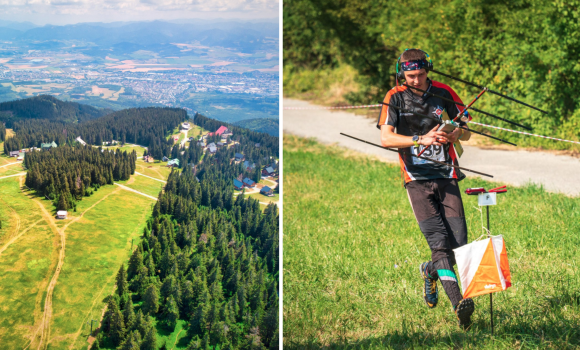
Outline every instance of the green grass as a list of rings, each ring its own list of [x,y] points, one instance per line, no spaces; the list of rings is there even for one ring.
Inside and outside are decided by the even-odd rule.
[[[163,180],[166,180],[171,172],[171,168],[167,167],[167,163],[163,162],[157,161],[153,163],[145,163],[142,159],[138,159],[136,163],[136,172],[155,178]]]
[[[440,286],[439,306],[428,310],[422,299],[423,283],[418,274],[419,263],[430,260],[430,251],[414,217],[401,181],[399,167],[336,148],[323,147],[313,141],[284,136],[284,344],[287,349],[320,348],[462,348],[477,349],[546,348],[559,349],[580,347],[580,276],[578,266],[580,259],[580,199],[548,193],[536,186],[510,187],[508,194],[498,196],[498,206],[490,208],[492,234],[504,234],[514,286],[503,292],[494,294],[495,338],[490,337],[489,296],[475,297],[474,327],[466,334],[458,328],[448,299]],[[464,202],[470,242],[482,234],[481,214],[474,197],[464,196]],[[496,187],[501,184],[487,182],[477,178],[470,178],[459,183],[462,190],[468,187]]]
[[[36,315],[40,315],[46,287],[56,265],[56,251],[53,247],[55,236],[49,226],[42,218],[38,205],[20,192],[18,177],[0,180],[0,217],[3,222],[0,232],[0,249],[6,246],[9,240],[21,233],[24,233],[0,254],[0,340],[1,348],[12,349],[23,348],[29,341]],[[18,221],[20,229],[17,231]]]
[[[134,180],[130,183],[126,183],[129,181],[119,181],[119,183],[143,193],[147,194],[154,197],[158,197],[160,191],[161,191],[165,184],[159,181],[154,180],[143,176],[138,175],[134,175],[133,178]]]
[[[164,327],[154,318],[152,318],[155,326],[158,332],[157,339],[157,346],[160,347],[164,344],[166,344],[167,349],[171,350],[174,349],[183,349],[187,348],[187,332],[185,327],[189,321],[182,320],[178,320],[175,329],[171,331],[169,331]]]
[[[247,197],[251,197],[251,198],[259,200],[261,202],[271,202],[278,203],[279,201],[279,194],[273,194],[275,195],[271,197],[258,193],[252,193],[254,194],[244,195]]]
[[[103,299],[114,290],[114,278],[120,265],[128,261],[132,239],[137,243],[147,216],[151,211],[152,200],[116,186],[105,186],[77,203],[77,212],[69,211],[69,219],[56,221],[57,228],[61,228],[70,223],[65,232],[66,238],[65,261],[54,290],[49,347],[56,349],[67,348],[86,349],[89,326],[86,322],[91,319],[99,320],[104,306]],[[13,237],[27,229],[22,236],[0,254],[0,340],[1,348],[24,348],[28,343],[42,314],[48,282],[54,273],[58,256],[56,247],[60,244],[56,234],[43,218],[36,199],[53,215],[55,210],[51,202],[35,196],[30,191],[22,192],[19,187],[19,178],[0,179],[0,218],[3,222],[3,227],[0,231],[0,250]],[[138,176],[142,179],[153,180]]]
[[[0,167],[0,177],[2,177],[16,174],[24,171],[22,165],[16,165],[18,164],[11,165],[5,164],[9,166]]]
[[[134,149],[136,152],[138,157],[143,155],[144,149],[144,148],[137,146],[132,146],[126,145],[124,146],[120,146],[102,147],[105,149],[113,150],[116,152],[120,151],[122,152],[126,151],[127,153],[131,153]]]
[[[65,262],[54,292],[53,303],[53,315],[51,329],[51,346],[55,348],[67,348],[73,344],[75,332],[81,331],[72,348],[79,349],[87,347],[86,338],[91,328],[85,323],[90,319],[99,319],[104,306],[103,299],[113,291],[115,277],[121,264],[127,262],[130,255],[131,239],[135,239],[135,245],[145,223],[146,216],[151,210],[151,200],[137,194],[121,189],[84,214],[83,218],[69,226],[66,231],[67,241]]]

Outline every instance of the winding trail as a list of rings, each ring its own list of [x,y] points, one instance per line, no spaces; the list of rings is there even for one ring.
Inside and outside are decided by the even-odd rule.
[[[39,200],[34,198],[32,200],[36,202],[39,206],[44,219],[54,231],[56,231],[60,239],[60,243],[57,267],[46,290],[46,295],[42,319],[32,340],[33,343],[39,331],[40,331],[40,340],[37,349],[47,349],[50,339],[50,324],[52,317],[52,300],[55,287],[64,263],[66,238],[65,231],[70,225],[79,220],[84,216],[84,214],[93,208],[111,195],[118,192],[120,190],[115,190],[100,199],[81,213],[82,214],[71,220],[60,229],[56,225],[56,220]]]
[[[565,155],[560,155],[548,152],[522,150],[512,146],[507,146],[503,149],[484,149],[470,145],[470,141],[463,143],[465,152],[458,162],[462,166],[493,175],[494,179],[484,179],[520,186],[531,183],[542,185],[547,191],[558,192],[573,196],[580,196],[580,181],[574,181],[580,172],[580,159]],[[320,142],[326,144],[338,144],[339,146],[375,156],[384,161],[398,163],[398,154],[384,150],[340,135],[341,132],[373,142],[380,144],[380,133],[376,126],[376,119],[372,119],[345,111],[317,110],[284,110],[283,125],[283,131],[301,137],[316,138]],[[283,98],[283,107],[303,107],[312,108],[317,106],[305,101]],[[466,172],[467,177],[474,174]]]
[[[42,216],[52,229],[57,233],[60,240],[60,245],[58,253],[58,261],[56,269],[51,279],[46,291],[46,295],[42,319],[37,331],[40,330],[40,338],[37,349],[46,349],[48,346],[48,340],[50,336],[50,323],[52,316],[52,302],[53,292],[57,282],[61,270],[64,263],[65,251],[65,237],[64,230],[59,230],[57,226],[54,218],[46,209],[39,200],[33,199],[38,205],[40,207]],[[36,337],[36,335],[34,335],[33,342]]]

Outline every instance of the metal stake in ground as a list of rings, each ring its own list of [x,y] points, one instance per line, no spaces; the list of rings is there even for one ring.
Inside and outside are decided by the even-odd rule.
[[[487,232],[487,236],[491,241],[490,223],[489,206],[497,204],[497,199],[496,197],[497,193],[506,193],[507,191],[506,185],[486,191],[484,188],[469,188],[464,192],[468,195],[478,195],[478,205],[486,207],[487,226],[486,230]],[[493,313],[493,300],[492,293],[489,293],[490,299],[490,313],[491,335],[493,336],[494,332]]]
[[[489,293],[490,299],[490,318],[491,328],[491,332],[492,338],[494,333],[493,313],[493,293]],[[489,208],[489,204],[487,207],[486,205],[487,223],[487,234],[488,238],[491,238],[490,229]]]

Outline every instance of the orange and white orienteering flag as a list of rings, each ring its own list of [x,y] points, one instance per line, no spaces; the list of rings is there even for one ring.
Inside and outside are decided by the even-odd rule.
[[[502,291],[511,286],[511,278],[505,244],[502,236],[498,235],[483,240],[470,243],[454,250],[459,275],[463,291],[463,298],[470,298],[481,295]]]

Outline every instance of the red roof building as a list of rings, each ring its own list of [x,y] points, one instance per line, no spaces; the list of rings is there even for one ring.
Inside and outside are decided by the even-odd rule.
[[[212,136],[216,134],[221,136],[223,134],[228,131],[229,131],[227,127],[225,126],[220,126],[220,128],[214,133],[209,133],[209,136]]]

